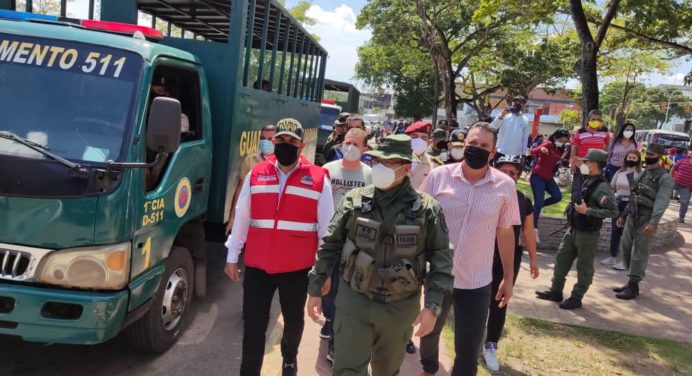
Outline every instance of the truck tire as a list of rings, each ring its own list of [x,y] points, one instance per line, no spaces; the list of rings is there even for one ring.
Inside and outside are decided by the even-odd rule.
[[[194,292],[195,270],[192,258],[185,248],[174,246],[165,263],[166,268],[160,282],[159,287],[148,312],[128,328],[126,332],[129,344],[133,347],[140,350],[153,353],[162,353],[168,350],[177,340],[185,327],[188,320],[188,310]]]

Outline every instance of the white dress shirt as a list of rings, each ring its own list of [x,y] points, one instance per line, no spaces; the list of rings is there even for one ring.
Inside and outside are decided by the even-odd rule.
[[[244,245],[245,245],[250,224],[251,201],[250,186],[250,172],[243,181],[243,185],[236,203],[235,212],[235,217],[231,233],[224,245],[228,248],[227,263],[236,263]],[[322,238],[325,234],[334,212],[334,205],[330,180],[325,173],[322,192],[319,197],[317,210],[319,246],[322,244]],[[283,173],[275,162],[276,171],[278,171],[280,191],[279,196],[279,200],[281,200],[281,196],[288,178],[298,167],[299,163],[287,174]]]
[[[505,155],[518,156],[523,156],[528,154],[528,139],[530,131],[527,117],[522,114],[514,115],[510,113],[502,119],[498,116],[491,124],[492,128],[499,129],[497,144],[497,151]]]

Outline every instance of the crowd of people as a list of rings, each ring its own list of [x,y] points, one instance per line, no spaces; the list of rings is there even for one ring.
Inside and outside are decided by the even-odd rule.
[[[392,127],[392,134],[367,132],[362,117],[344,113],[334,122],[334,131],[321,152],[329,162],[322,166],[313,165],[301,154],[305,147],[303,126],[295,119],[283,119],[262,129],[258,155],[249,156],[243,165],[228,228],[226,275],[233,281],[240,281],[239,255],[244,252],[243,345],[241,375],[260,375],[271,303],[277,289],[284,323],[282,340],[283,375],[297,375],[297,352],[303,333],[305,310],[314,321],[325,315],[320,337],[328,341],[327,357],[334,375],[367,375],[369,366],[375,376],[397,374],[406,352],[415,352],[411,336],[420,336],[420,357],[423,376],[438,372],[440,335],[450,310],[454,306],[455,354],[452,375],[476,375],[479,353],[491,371],[499,370],[497,354],[506,314],[525,250],[528,255],[531,278],[538,278],[537,246],[541,209],[564,200],[554,176],[564,164],[572,171],[572,198],[566,211],[568,225],[556,254],[551,287],[536,292],[537,298],[558,302],[561,309],[579,309],[593,278],[595,253],[603,220],[613,220],[610,255],[600,263],[627,271],[628,281],[614,290],[618,299],[636,299],[645,272],[652,238],[675,189],[681,198],[680,223],[684,220],[692,189],[692,158],[679,160],[671,169],[674,180],[663,165],[664,146],[650,143],[644,152],[634,139],[635,126],[627,122],[612,135],[596,109],[587,115],[583,126],[573,132],[561,129],[531,145],[527,141],[530,130],[524,111],[525,99],[517,96],[492,122],[477,122],[464,131],[454,124],[417,121],[404,128]],[[566,300],[563,296],[565,277],[576,260],[577,282]],[[534,202],[515,188],[523,173],[528,173]]]

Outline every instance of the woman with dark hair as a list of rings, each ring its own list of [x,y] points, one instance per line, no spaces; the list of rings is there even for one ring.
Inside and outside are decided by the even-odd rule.
[[[530,183],[535,201],[534,208],[534,226],[538,229],[538,221],[542,208],[556,203],[562,201],[562,194],[557,184],[554,179],[554,171],[561,161],[565,152],[565,146],[569,141],[570,135],[567,130],[561,129],[556,131],[544,142],[530,151],[533,156],[535,161],[530,178]],[[546,201],[545,196],[546,190],[550,196]]]
[[[625,156],[630,150],[637,150],[637,147],[635,139],[635,127],[632,123],[628,122],[622,126],[613,140],[608,151],[608,156],[607,165],[604,171],[604,178],[610,183],[615,173],[615,172],[622,168]]]
[[[623,159],[623,165],[614,175],[610,183],[615,193],[615,197],[618,207],[619,212],[623,212],[629,201],[630,195],[630,190],[629,181],[627,177],[627,173],[633,173],[634,181],[638,180],[642,173],[641,164],[641,154],[635,149],[627,152]],[[617,256],[620,244],[620,240],[622,236],[624,229],[616,226],[613,219],[611,230],[610,256],[600,261],[601,265],[610,266],[617,270],[625,270],[623,262],[617,262]]]

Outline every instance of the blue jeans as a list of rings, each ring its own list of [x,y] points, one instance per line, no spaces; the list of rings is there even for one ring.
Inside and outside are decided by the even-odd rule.
[[[607,164],[604,170],[604,177],[608,183],[610,183],[615,174],[621,167],[616,166],[609,164]]]
[[[687,212],[691,196],[691,188],[682,187],[676,184],[675,188],[678,190],[680,199],[679,202],[680,203],[679,218],[684,220]]]
[[[617,217],[612,219],[611,227],[611,231],[610,252],[611,257],[617,257],[617,255],[619,250],[620,242],[624,229],[617,227],[616,223]],[[617,203],[619,212],[622,213],[625,209],[629,201],[624,201],[620,199],[617,199]]]
[[[562,200],[562,194],[556,182],[552,179],[548,180],[534,173],[530,177],[530,183],[535,202],[534,205],[534,226],[538,229],[538,221],[542,208],[559,202]],[[546,190],[550,196],[548,199],[545,199],[545,194]]]

